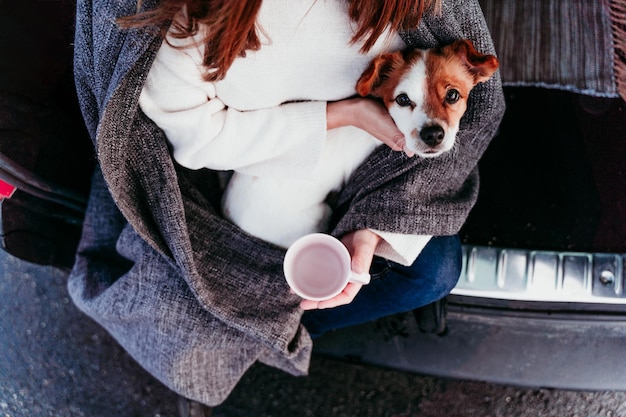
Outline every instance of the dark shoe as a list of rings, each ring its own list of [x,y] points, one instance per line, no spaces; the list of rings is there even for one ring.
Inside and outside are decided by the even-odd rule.
[[[208,406],[192,400],[186,398],[182,396],[178,396],[178,409],[180,417],[211,417],[212,413],[212,407]]]
[[[444,335],[447,330],[446,324],[447,306],[447,302],[446,297],[442,299],[422,307],[414,310],[413,312],[421,332],[428,333],[432,333],[440,335]]]

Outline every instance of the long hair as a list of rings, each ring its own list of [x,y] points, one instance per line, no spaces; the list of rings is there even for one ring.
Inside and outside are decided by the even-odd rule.
[[[260,43],[255,20],[263,0],[163,0],[156,9],[139,13],[117,19],[121,28],[137,28],[156,25],[162,27],[162,37],[166,35],[181,39],[198,34],[200,24],[208,27],[207,36],[204,40],[205,46],[204,60],[203,64],[207,70],[204,77],[208,81],[216,81],[223,78],[235,59],[260,48]],[[399,30],[416,27],[424,13],[438,6],[441,0],[347,0],[349,4],[349,16],[358,26],[351,42],[363,41],[362,52],[367,52],[386,29]],[[186,21],[174,20],[174,16],[183,8],[186,8]],[[173,24],[168,28],[163,25],[171,20]],[[138,0],[138,11],[142,1]]]

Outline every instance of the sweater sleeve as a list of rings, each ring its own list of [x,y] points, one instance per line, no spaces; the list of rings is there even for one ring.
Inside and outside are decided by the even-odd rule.
[[[190,169],[210,168],[216,170],[234,170],[253,175],[287,175],[293,177],[307,177],[311,175],[319,157],[326,134],[326,103],[322,101],[295,102],[256,110],[243,111],[230,107],[216,95],[216,84],[202,80],[200,50],[196,48],[175,48],[165,42],[161,47],[150,70],[139,100],[142,111],[164,131],[172,147],[173,155],[177,162]]]
[[[382,257],[405,266],[409,266],[413,264],[423,249],[430,240],[432,236],[428,235],[417,235],[393,233],[370,229],[373,232],[379,235],[382,239],[379,243],[375,251],[375,255]]]

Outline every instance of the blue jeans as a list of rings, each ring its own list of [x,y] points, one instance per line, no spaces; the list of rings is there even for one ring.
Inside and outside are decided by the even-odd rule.
[[[386,316],[415,309],[439,300],[449,294],[459,280],[462,264],[462,253],[459,236],[447,236],[433,237],[425,247],[412,265],[407,267],[379,257],[374,258],[370,271],[372,278],[370,284],[363,286],[353,301],[348,305],[327,309],[305,311],[302,318],[302,323],[314,339],[327,331],[362,323]]]

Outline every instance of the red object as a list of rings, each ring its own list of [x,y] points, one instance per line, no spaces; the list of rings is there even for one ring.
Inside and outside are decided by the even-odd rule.
[[[4,198],[10,198],[14,193],[16,189],[16,187],[0,179],[0,200]]]

